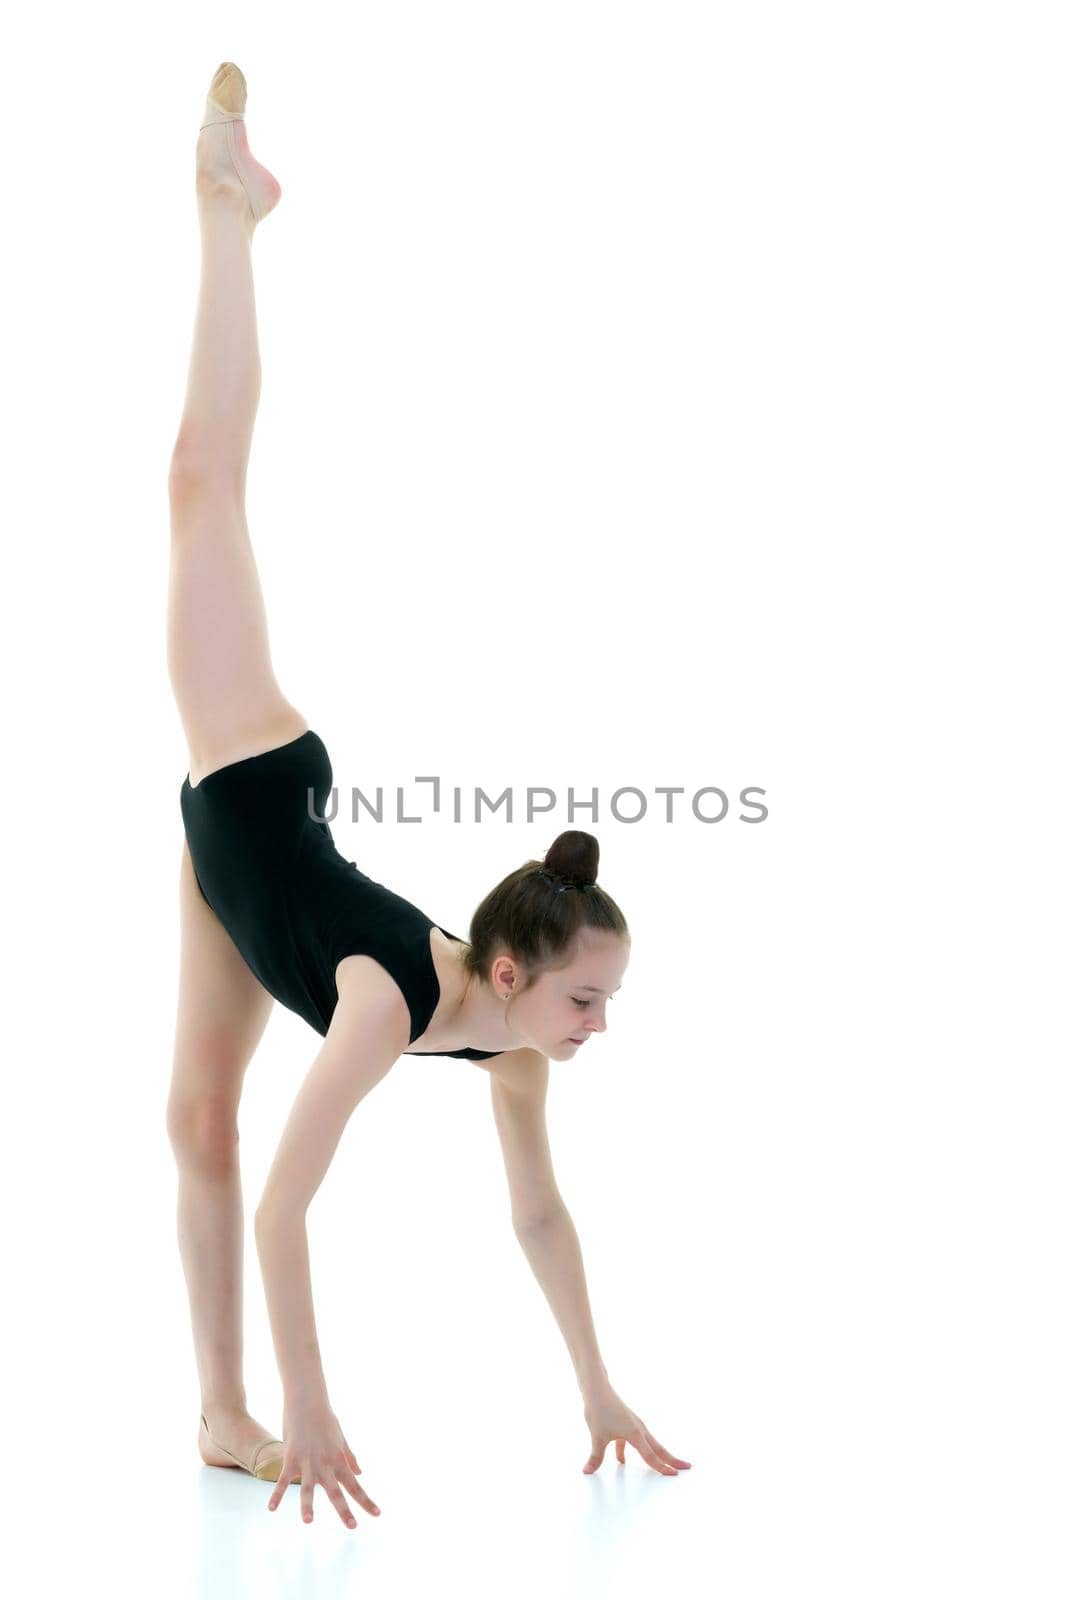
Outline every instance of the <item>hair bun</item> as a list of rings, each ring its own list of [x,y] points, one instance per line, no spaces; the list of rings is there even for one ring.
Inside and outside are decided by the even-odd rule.
[[[599,843],[593,835],[579,830],[566,830],[554,840],[545,857],[543,867],[545,871],[563,880],[578,883],[595,883],[599,866]]]

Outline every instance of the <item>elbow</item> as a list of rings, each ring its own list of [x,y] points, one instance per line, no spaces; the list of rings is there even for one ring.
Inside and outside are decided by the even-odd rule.
[[[266,1213],[258,1208],[254,1216],[254,1235],[257,1245],[271,1232],[271,1225]]]
[[[306,1218],[306,1208],[289,1201],[283,1201],[273,1197],[265,1197],[260,1203],[254,1214],[254,1232],[257,1242],[262,1238],[268,1238],[277,1233],[283,1226],[304,1225]]]
[[[520,1237],[537,1232],[549,1224],[568,1214],[562,1200],[556,1200],[536,1210],[524,1209],[520,1211],[512,1210],[512,1222],[514,1230]]]

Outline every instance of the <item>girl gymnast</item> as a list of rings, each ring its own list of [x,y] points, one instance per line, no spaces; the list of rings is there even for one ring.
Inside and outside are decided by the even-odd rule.
[[[238,66],[224,61],[211,81],[195,151],[201,273],[185,404],[168,474],[171,532],[167,622],[167,667],[190,756],[180,798],[184,833],[180,871],[181,955],[167,1130],[177,1164],[179,1247],[189,1295],[201,1401],[199,1452],[208,1465],[239,1467],[276,1485],[268,1506],[275,1509],[289,1483],[300,1483],[303,1520],[312,1521],[314,1486],[319,1484],[348,1528],[357,1525],[344,1491],[369,1513],[379,1512],[357,1477],[361,1469],[329,1402],[314,1326],[305,1217],[354,1108],[403,1053],[470,1058],[487,1072],[508,1181],[513,1224],[565,1337],[581,1390],[593,1448],[583,1470],[595,1472],[611,1439],[620,1463],[627,1440],[654,1469],[669,1475],[689,1465],[666,1450],[610,1385],[593,1329],[577,1237],[553,1177],[544,1116],[549,1060],[568,1060],[606,1025],[606,1008],[629,962],[630,935],[620,908],[597,882],[599,843],[578,829],[561,833],[544,857],[516,868],[479,903],[465,942],[340,856],[323,816],[333,777],[326,744],[284,694],[273,673],[264,603],[243,506],[246,472],[261,380],[252,266],[252,236],[282,198],[279,182],[251,154],[245,124],[247,85]],[[236,1119],[243,1078],[276,1000],[303,1016],[323,1039],[289,1117],[255,1214],[255,1234],[284,1394],[283,1441],[249,1415],[242,1375],[242,1214]]]

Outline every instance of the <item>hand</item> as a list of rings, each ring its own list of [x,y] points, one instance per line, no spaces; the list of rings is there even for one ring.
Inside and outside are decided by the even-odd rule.
[[[675,1457],[650,1434],[639,1417],[626,1406],[614,1390],[606,1389],[589,1396],[585,1404],[585,1418],[592,1436],[593,1450],[583,1469],[585,1473],[594,1473],[601,1464],[608,1441],[615,1438],[617,1461],[623,1465],[625,1443],[629,1442],[651,1466],[665,1475],[677,1475],[677,1468],[689,1468],[691,1463]]]
[[[267,1509],[275,1510],[289,1483],[300,1478],[302,1519],[309,1523],[313,1517],[312,1501],[315,1484],[321,1485],[347,1527],[355,1528],[356,1521],[342,1491],[342,1485],[368,1511],[377,1516],[379,1510],[355,1479],[361,1469],[343,1434],[337,1418],[329,1408],[322,1405],[283,1411],[285,1450],[282,1467]]]

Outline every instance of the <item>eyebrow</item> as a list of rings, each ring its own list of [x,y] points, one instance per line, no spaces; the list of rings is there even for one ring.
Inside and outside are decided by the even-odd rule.
[[[588,990],[594,993],[601,994],[605,994],[607,991],[588,985],[581,985],[576,987],[583,990]],[[621,984],[617,987],[621,989],[622,985]],[[619,992],[617,990],[613,992]]]

